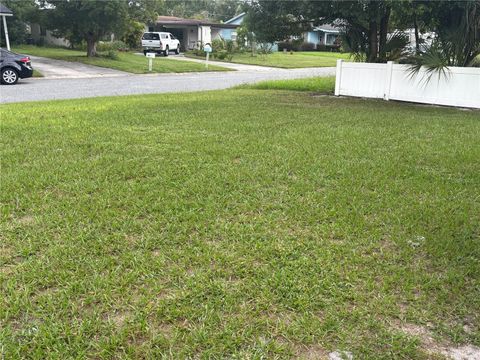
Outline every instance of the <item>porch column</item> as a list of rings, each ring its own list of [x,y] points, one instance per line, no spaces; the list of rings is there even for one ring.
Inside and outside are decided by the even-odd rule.
[[[324,44],[327,45],[327,37],[328,33],[325,32],[324,35]]]
[[[10,46],[8,30],[7,26],[6,17],[5,15],[2,15],[2,19],[4,28],[5,37],[7,49],[8,50],[10,51]]]
[[[202,47],[203,41],[203,33],[202,28],[201,26],[197,26],[197,47],[200,48]]]

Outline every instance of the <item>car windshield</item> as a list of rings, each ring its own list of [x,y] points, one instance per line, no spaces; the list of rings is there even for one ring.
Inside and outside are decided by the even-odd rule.
[[[144,33],[143,38],[141,39],[146,40],[159,40],[159,35],[155,33]]]

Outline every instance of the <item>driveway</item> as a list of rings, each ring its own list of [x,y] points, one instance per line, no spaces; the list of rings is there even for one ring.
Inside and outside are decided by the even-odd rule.
[[[35,69],[42,73],[45,79],[79,78],[87,78],[108,76],[108,77],[129,75],[128,73],[116,70],[78,63],[79,62],[70,62],[34,56],[30,56]]]
[[[213,72],[172,74],[124,75],[104,76],[92,78],[56,79],[24,79],[14,86],[0,86],[0,103],[63,99],[85,98],[94,97],[159,93],[188,92],[224,89],[243,84],[249,84],[266,80],[289,79],[319,76],[329,76],[335,74],[335,68],[278,69],[271,71],[248,70],[227,72]]]

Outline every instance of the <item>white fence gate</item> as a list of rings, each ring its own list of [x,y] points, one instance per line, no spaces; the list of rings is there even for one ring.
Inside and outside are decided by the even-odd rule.
[[[345,62],[337,59],[335,95],[342,95],[358,97],[377,98],[441,105],[463,107],[480,108],[480,68],[450,67],[445,74],[439,76],[436,72],[428,82],[428,75],[425,69],[421,69],[419,73],[411,76],[408,65],[395,64],[391,62],[384,64]]]

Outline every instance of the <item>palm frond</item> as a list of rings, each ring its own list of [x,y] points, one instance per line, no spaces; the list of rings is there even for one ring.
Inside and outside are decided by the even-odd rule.
[[[442,77],[448,78],[450,74],[448,53],[447,55],[443,48],[436,43],[431,46],[422,54],[412,57],[412,63],[409,67],[409,75],[411,78],[417,76],[424,68],[425,73],[423,80],[427,85],[429,83],[434,75],[438,75],[439,80]]]

